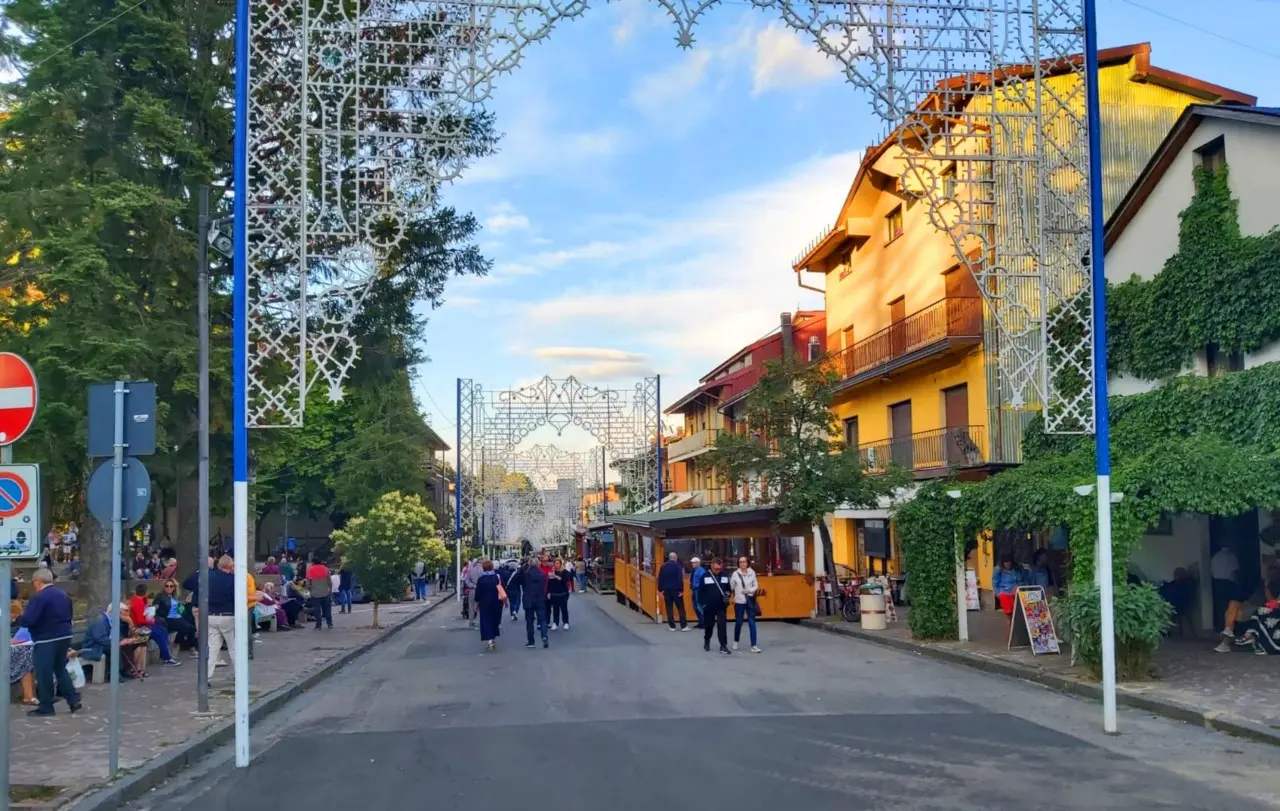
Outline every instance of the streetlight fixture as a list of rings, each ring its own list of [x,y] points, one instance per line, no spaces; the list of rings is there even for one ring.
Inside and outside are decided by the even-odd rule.
[[[966,595],[967,589],[965,563],[963,549],[959,541],[958,530],[953,527],[953,540],[955,559],[956,602],[958,622],[958,637],[960,642],[969,642],[969,637],[967,614],[967,602]],[[960,500],[963,491],[956,489],[946,491],[946,495],[953,500]]]

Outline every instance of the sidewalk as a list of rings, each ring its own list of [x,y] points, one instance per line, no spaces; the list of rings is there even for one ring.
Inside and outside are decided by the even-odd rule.
[[[108,740],[109,684],[87,684],[82,693],[85,710],[72,716],[60,702],[56,718],[29,718],[23,705],[12,704],[9,737],[11,757],[11,796],[14,802],[46,807],[68,800],[108,778]],[[196,716],[196,659],[181,655],[181,667],[148,666],[149,677],[144,681],[129,681],[120,685],[120,766],[123,773],[138,769],[146,762],[232,716],[234,701],[233,669],[225,651],[221,655],[228,664],[219,668],[210,685],[210,715]],[[352,614],[334,614],[335,629],[316,631],[311,625],[295,631],[261,632],[254,650],[255,658],[250,664],[250,701],[303,679],[352,651],[386,634],[388,630],[437,603],[441,598],[433,592],[426,602],[407,602],[381,606],[379,613],[380,630],[371,630],[372,605],[356,606]]]
[[[1217,638],[1181,638],[1176,635],[1165,640],[1155,658],[1155,677],[1149,681],[1119,684],[1117,690],[1117,702],[1154,713],[1280,746],[1280,686],[1274,678],[1276,660],[1240,651],[1230,654],[1213,653]],[[1083,666],[1071,667],[1069,647],[1064,645],[1062,655],[1033,656],[1028,648],[1008,650],[1005,618],[997,612],[969,612],[970,643],[914,641],[907,626],[908,608],[898,607],[898,619],[884,631],[864,631],[858,623],[847,623],[838,617],[818,617],[803,624],[972,667],[992,671],[1100,700],[1100,687]]]

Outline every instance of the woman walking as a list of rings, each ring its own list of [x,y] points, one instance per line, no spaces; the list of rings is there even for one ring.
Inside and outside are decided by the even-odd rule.
[[[762,653],[758,646],[756,617],[759,613],[757,599],[759,592],[757,575],[751,567],[747,555],[738,558],[738,567],[730,578],[730,582],[735,608],[735,621],[733,650],[738,650],[744,620],[748,623],[751,652]]]
[[[493,562],[487,559],[478,564],[482,572],[475,582],[474,599],[482,640],[490,652],[496,649],[496,639],[499,635],[506,594],[500,578],[493,570]]]
[[[569,630],[568,600],[571,589],[575,579],[574,571],[564,569],[563,560],[558,559],[554,562],[552,571],[547,580],[547,593],[551,611],[551,622],[550,629],[555,632],[562,622],[563,630]]]

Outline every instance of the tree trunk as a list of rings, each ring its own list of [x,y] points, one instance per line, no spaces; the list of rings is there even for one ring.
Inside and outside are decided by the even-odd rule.
[[[110,605],[111,598],[111,576],[119,577],[119,571],[112,572],[112,546],[111,527],[100,523],[86,511],[81,520],[78,542],[82,565],[79,592],[88,602],[88,616],[93,617]]]
[[[380,628],[379,621],[379,600],[373,600],[373,611],[372,628],[376,629]]]
[[[833,549],[833,544],[830,532],[824,517],[819,517],[817,520],[824,558],[824,571],[829,578],[834,578],[836,573]]]
[[[176,488],[178,523],[176,536],[171,538],[181,572],[194,569],[201,564],[199,560],[199,484],[198,477],[194,472],[179,479]]]

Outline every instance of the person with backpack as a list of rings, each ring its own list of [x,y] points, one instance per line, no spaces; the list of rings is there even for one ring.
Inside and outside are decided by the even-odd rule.
[[[718,557],[712,560],[710,570],[704,570],[699,588],[699,597],[703,607],[704,651],[710,651],[710,642],[713,632],[717,634],[720,653],[727,655],[731,653],[728,646],[727,631],[727,612],[731,597],[731,585],[729,575],[722,570],[722,562]]]
[[[757,599],[760,591],[756,572],[750,567],[749,558],[745,555],[738,558],[738,567],[729,578],[735,609],[735,624],[733,650],[738,650],[741,633],[744,620],[748,623],[751,652],[756,653],[762,652],[758,646],[756,617],[760,614]]]

